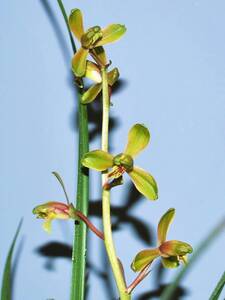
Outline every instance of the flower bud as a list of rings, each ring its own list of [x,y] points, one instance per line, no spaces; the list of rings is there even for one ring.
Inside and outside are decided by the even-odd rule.
[[[47,202],[47,203],[40,205],[36,206],[33,210],[33,214],[34,214],[39,218],[45,219],[49,217],[49,215],[54,215],[54,218],[66,219],[70,217],[69,214],[70,207],[66,204],[59,202]]]
[[[51,224],[52,220],[57,219],[61,219],[66,220],[72,218],[74,218],[74,214],[75,214],[73,207],[70,205],[65,204],[60,202],[47,202],[47,203],[40,205],[36,206],[33,210],[33,214],[35,214],[37,218],[40,218],[46,220],[43,224],[43,229],[49,233],[51,232]]]

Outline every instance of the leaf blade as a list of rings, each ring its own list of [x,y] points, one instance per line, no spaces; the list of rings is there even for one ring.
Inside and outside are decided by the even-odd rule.
[[[11,269],[12,259],[13,253],[17,238],[19,234],[22,224],[22,219],[21,219],[18,226],[15,234],[10,247],[8,253],[4,269],[2,282],[1,293],[1,300],[11,300]]]
[[[182,269],[175,277],[172,283],[164,290],[162,296],[161,294],[160,300],[171,300],[174,293],[181,280],[186,274],[186,273],[195,262],[197,259],[204,251],[213,241],[225,228],[225,218],[223,218],[208,235],[199,245],[194,252],[187,265],[184,267]]]
[[[225,272],[224,272],[221,277],[212,293],[209,299],[210,300],[215,300],[219,299],[219,297],[225,285]]]

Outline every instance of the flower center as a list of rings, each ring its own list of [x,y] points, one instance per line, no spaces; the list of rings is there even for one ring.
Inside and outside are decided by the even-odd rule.
[[[81,39],[81,43],[83,48],[88,49],[92,48],[97,41],[102,38],[102,32],[100,27],[99,26],[95,26],[90,28],[82,35]]]
[[[133,159],[130,155],[122,153],[119,154],[115,156],[113,161],[114,165],[119,166],[121,166],[125,168],[126,172],[128,172],[132,171],[133,167]]]

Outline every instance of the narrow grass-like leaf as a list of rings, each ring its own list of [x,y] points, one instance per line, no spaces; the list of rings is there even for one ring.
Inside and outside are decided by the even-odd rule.
[[[60,174],[55,171],[52,172],[52,173],[56,178],[60,184],[64,192],[64,194],[66,198],[68,205],[70,204],[69,198],[67,193],[66,190],[64,183],[60,175]]]
[[[210,300],[215,300],[219,299],[219,297],[225,285],[225,271],[222,276],[216,286],[209,299]]]
[[[18,226],[14,237],[9,250],[6,261],[3,274],[3,277],[1,291],[1,300],[11,300],[11,270],[12,258],[15,245],[19,232],[21,228],[22,222],[22,220],[21,219]]]
[[[183,278],[187,273],[193,265],[207,249],[212,243],[217,236],[225,229],[225,218],[222,219],[222,220],[209,234],[199,245],[194,251],[192,256],[189,261],[187,265],[181,269],[181,270],[176,276],[172,283],[166,288],[160,298],[162,300],[172,300],[173,298],[174,293],[179,284]]]
[[[70,39],[72,48],[74,53],[76,52],[76,49],[75,42],[74,42],[72,34],[70,30],[68,19],[64,6],[61,0],[57,0],[59,6],[65,22],[66,24]]]
[[[88,125],[88,121],[87,106],[82,104],[81,105],[82,90],[78,89],[77,88],[78,107],[78,116],[79,138],[78,170],[77,187],[77,194],[75,206],[80,211],[87,217],[88,211],[89,189],[89,181],[88,172],[84,173],[82,168],[81,161],[83,155],[89,151]],[[87,226],[82,222],[76,226],[75,230],[75,234],[73,246],[72,261],[72,274],[71,291],[70,300],[84,300],[85,296],[85,279],[87,243]],[[66,24],[70,38],[74,54],[76,53],[76,48],[69,26],[68,19],[62,0],[57,0],[58,3]]]

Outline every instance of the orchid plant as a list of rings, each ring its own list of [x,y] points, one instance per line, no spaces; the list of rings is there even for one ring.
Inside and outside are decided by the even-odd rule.
[[[59,200],[49,201],[39,204],[32,210],[37,219],[43,219],[42,227],[49,235],[52,231],[52,224],[53,220],[70,221],[74,224],[74,235],[71,260],[72,268],[70,300],[86,300],[86,277],[87,230],[89,229],[104,243],[109,263],[113,273],[118,296],[120,300],[131,300],[134,291],[146,277],[154,272],[154,265],[156,260],[160,261],[163,268],[173,269],[182,266],[174,280],[160,293],[160,300],[172,300],[177,287],[182,278],[200,255],[225,228],[225,218],[221,220],[198,246],[190,258],[188,257],[193,251],[192,246],[186,242],[168,238],[168,232],[175,215],[175,208],[170,208],[160,218],[157,228],[157,242],[155,247],[139,250],[137,254],[130,258],[130,269],[135,273],[133,281],[129,283],[125,280],[127,270],[118,256],[113,237],[112,224],[113,207],[111,203],[111,190],[123,185],[123,179],[127,173],[137,191],[144,197],[152,201],[149,210],[158,196],[158,187],[155,179],[149,172],[135,165],[136,158],[148,145],[150,141],[150,131],[142,122],[133,125],[129,131],[126,145],[120,154],[113,154],[109,152],[109,120],[113,87],[119,79],[120,73],[117,67],[111,68],[112,62],[107,56],[104,46],[115,42],[122,38],[126,32],[126,26],[119,24],[111,24],[103,28],[96,24],[85,31],[82,12],[78,9],[73,9],[68,18],[62,0],[57,0],[66,24],[74,54],[71,61],[71,70],[74,77],[74,86],[77,92],[78,122],[79,139],[78,146],[77,191],[75,203],[71,203],[62,178],[57,172],[52,172],[64,191],[65,201]],[[89,197],[89,169],[101,172],[101,190],[102,194],[101,201],[103,230],[98,229],[90,220],[88,215]],[[102,101],[102,118],[101,147],[97,149],[89,149],[89,128],[88,109],[94,101]],[[15,245],[22,223],[21,219],[8,252],[3,273],[0,300],[12,300],[12,277],[13,273],[12,258]],[[223,273],[209,299],[215,300],[219,298],[225,284],[225,273]],[[77,52],[74,37],[79,41],[80,47]],[[131,198],[120,210],[121,211],[132,202]],[[129,218],[127,210],[123,214],[124,219]],[[87,80],[93,82],[90,86],[86,84]],[[135,219],[132,215],[132,221],[135,225]]]
[[[140,272],[131,284],[126,284],[121,262],[117,257],[116,251],[113,240],[111,221],[110,200],[110,193],[111,189],[123,184],[123,177],[125,173],[129,176],[138,191],[146,198],[152,200],[158,200],[158,189],[157,184],[153,176],[145,170],[134,165],[134,160],[138,154],[146,148],[150,141],[150,133],[147,127],[142,124],[137,124],[133,125],[128,134],[128,139],[127,144],[122,153],[115,155],[108,152],[109,144],[109,126],[110,98],[112,91],[112,87],[119,78],[119,72],[118,68],[113,68],[110,72],[108,69],[112,62],[109,63],[103,46],[117,41],[125,34],[126,30],[124,25],[116,24],[112,24],[103,29],[99,26],[94,26],[84,31],[82,12],[78,9],[73,9],[68,20],[68,25],[71,31],[81,44],[81,46],[72,59],[71,67],[76,80],[80,85],[83,90],[80,99],[80,105],[84,107],[95,100],[100,93],[102,93],[102,145],[101,149],[88,151],[80,156],[79,174],[86,168],[98,171],[102,173],[102,206],[103,232],[97,229],[90,221],[86,215],[72,204],[69,201],[62,179],[58,173],[54,172],[65,193],[67,203],[57,202],[49,202],[39,205],[33,209],[33,213],[39,218],[44,219],[43,227],[47,232],[51,232],[51,221],[55,219],[71,220],[78,220],[85,223],[94,233],[104,241],[106,250],[118,290],[118,293],[121,300],[127,300],[131,299],[133,290],[149,273],[150,266],[156,258],[161,257],[163,266],[167,268],[174,268],[179,266],[180,262],[187,263],[187,254],[192,253],[192,248],[189,244],[175,240],[166,240],[167,233],[169,226],[173,219],[175,213],[175,209],[169,209],[162,217],[158,225],[158,244],[156,248],[144,250],[138,253],[133,260],[131,267],[134,272]],[[76,293],[70,298],[76,300],[82,300],[85,294],[78,292],[83,288],[77,284],[76,281],[71,284],[75,286]],[[85,90],[83,84],[83,78],[91,79],[94,83],[92,86]],[[75,253],[75,255],[82,255],[82,253]],[[87,59],[89,55],[91,60]]]

